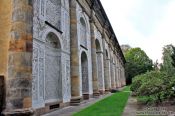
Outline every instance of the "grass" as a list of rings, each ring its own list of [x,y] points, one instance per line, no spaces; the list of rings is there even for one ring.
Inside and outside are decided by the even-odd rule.
[[[72,116],[121,116],[125,107],[126,104],[129,96],[130,94],[130,87],[128,86],[126,87],[120,92],[118,92],[109,97],[106,98],[84,109],[79,112],[76,113]]]

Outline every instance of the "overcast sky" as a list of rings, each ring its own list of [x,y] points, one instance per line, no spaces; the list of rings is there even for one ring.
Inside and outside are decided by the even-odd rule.
[[[103,6],[107,14],[113,28],[120,44],[128,44],[132,47],[141,47],[154,62],[157,58],[161,63],[162,52],[162,48],[164,45],[171,44],[175,45],[175,0],[101,0]]]

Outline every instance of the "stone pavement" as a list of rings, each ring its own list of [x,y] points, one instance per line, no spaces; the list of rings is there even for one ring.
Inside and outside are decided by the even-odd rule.
[[[104,95],[97,98],[90,98],[89,100],[85,100],[78,106],[70,106],[60,109],[57,110],[53,112],[48,113],[42,116],[70,116],[74,113],[80,111],[80,110],[85,108],[95,103],[96,102],[101,100],[107,97],[112,95],[112,93],[110,93],[105,95]]]
[[[138,108],[137,101],[138,100],[134,97],[132,97],[130,96],[128,100],[127,104],[125,108],[122,116],[136,116],[136,112]]]

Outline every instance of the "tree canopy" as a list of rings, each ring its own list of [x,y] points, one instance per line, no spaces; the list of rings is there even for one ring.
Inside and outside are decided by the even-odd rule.
[[[171,75],[175,74],[175,67],[173,66],[174,62],[173,58],[174,59],[175,58],[174,53],[174,49],[173,45],[169,44],[171,45],[167,45],[163,47],[163,57],[162,58],[163,62],[161,66],[161,71],[164,71]]]
[[[127,84],[130,84],[133,77],[135,76],[146,72],[152,70],[153,66],[152,60],[150,59],[144,51],[139,48],[133,48],[129,49],[129,50],[125,52],[126,65],[125,64],[127,79]]]

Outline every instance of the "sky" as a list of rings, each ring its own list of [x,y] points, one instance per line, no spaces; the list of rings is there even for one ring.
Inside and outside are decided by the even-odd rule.
[[[101,1],[103,6],[110,21],[114,31],[116,35],[120,45],[124,44],[128,44],[132,47],[139,47],[146,52],[146,53],[154,62],[157,60],[162,63],[161,56],[162,58],[162,48],[166,45],[171,44],[175,45],[175,0],[99,0]]]

